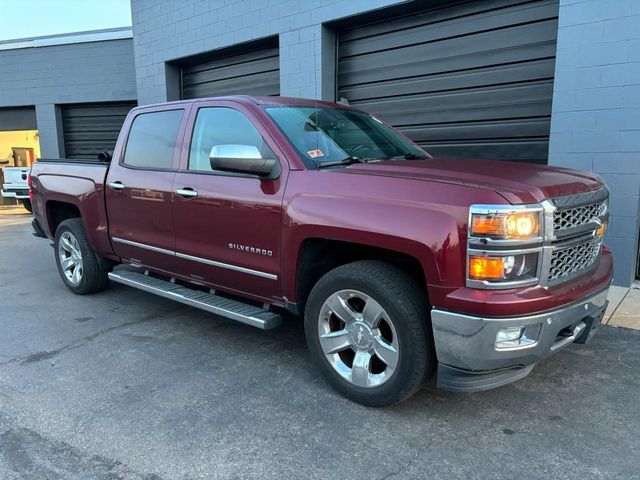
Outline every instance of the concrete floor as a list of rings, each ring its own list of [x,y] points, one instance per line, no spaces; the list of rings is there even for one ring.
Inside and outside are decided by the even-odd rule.
[[[637,281],[630,288],[616,287],[612,287],[609,294],[609,299],[610,305],[604,320],[605,324],[615,326],[630,328],[640,330],[640,285]]]
[[[476,394],[449,394],[429,386],[405,403],[389,409],[371,409],[349,402],[329,389],[310,366],[300,321],[288,317],[280,329],[263,332],[121,286],[90,296],[74,296],[59,281],[48,241],[31,237],[28,217],[1,210],[0,219],[0,480],[110,479],[301,478],[407,479],[412,478],[486,478],[497,479],[640,478],[640,417],[637,406],[640,395],[640,331],[603,326],[590,346],[572,346],[539,364],[528,378],[500,389]]]

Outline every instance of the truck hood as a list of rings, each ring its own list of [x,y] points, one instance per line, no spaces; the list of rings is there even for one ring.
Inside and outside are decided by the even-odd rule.
[[[477,160],[442,157],[423,160],[401,160],[354,164],[340,171],[347,173],[386,176],[431,181],[487,189],[498,193],[512,204],[536,203],[548,198],[574,194],[600,189],[604,184],[595,174],[557,167],[552,167],[519,162]]]

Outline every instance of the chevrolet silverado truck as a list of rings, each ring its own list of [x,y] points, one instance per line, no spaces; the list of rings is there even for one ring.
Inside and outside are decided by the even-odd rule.
[[[28,179],[30,167],[5,167],[0,172],[0,183],[2,187],[0,195],[5,198],[13,198],[20,201],[27,211],[32,212],[31,201],[29,195],[29,190]]]
[[[117,282],[262,329],[276,328],[287,311],[303,318],[311,361],[334,388],[350,399],[373,407],[394,404],[413,394],[435,373],[438,387],[455,391],[477,391],[501,386],[525,377],[538,362],[572,344],[589,342],[604,315],[612,273],[612,255],[602,241],[608,218],[608,189],[594,174],[523,163],[434,158],[380,118],[346,105],[291,98],[237,96],[183,101],[134,108],[127,117],[111,158],[103,154],[101,162],[42,158],[31,171],[35,235],[53,239],[55,261],[63,283],[75,294],[90,294]]]

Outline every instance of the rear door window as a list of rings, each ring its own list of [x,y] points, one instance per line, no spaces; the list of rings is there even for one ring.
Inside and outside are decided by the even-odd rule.
[[[178,134],[184,110],[178,109],[139,114],[141,115],[136,116],[132,124],[126,145],[123,163],[127,166],[140,168],[164,170],[172,168],[173,158]]]

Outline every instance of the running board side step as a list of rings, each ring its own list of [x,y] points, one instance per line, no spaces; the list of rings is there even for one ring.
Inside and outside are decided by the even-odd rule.
[[[280,315],[252,305],[213,294],[191,289],[174,283],[129,270],[118,270],[108,274],[110,280],[129,286],[184,304],[264,330],[272,329],[280,325],[282,320]]]

